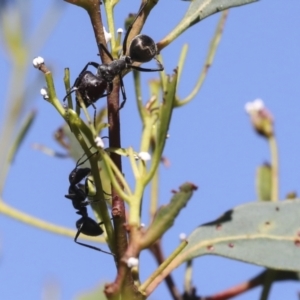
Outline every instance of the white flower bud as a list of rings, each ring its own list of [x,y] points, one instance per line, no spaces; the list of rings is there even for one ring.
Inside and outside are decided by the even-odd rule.
[[[253,107],[256,111],[260,111],[261,110],[265,107],[264,102],[260,99],[255,99],[253,102]]]
[[[255,99],[255,100],[251,102],[247,102],[245,106],[245,109],[248,114],[255,113],[260,111],[264,109],[265,105],[264,107],[264,102],[260,99]]]
[[[139,262],[139,261],[138,259],[134,257],[130,257],[127,261],[127,266],[130,268],[138,266]]]
[[[117,33],[119,34],[123,33],[123,29],[122,28],[118,28]]]
[[[186,236],[187,237],[185,233],[180,233],[179,236],[180,241],[182,241],[186,240]]]
[[[45,63],[44,62],[44,59],[41,57],[39,56],[33,59],[33,65],[35,68],[39,68],[41,64]]]
[[[151,155],[147,152],[139,152],[138,156],[141,160],[146,161],[152,160],[151,159]]]
[[[43,97],[45,100],[49,99],[48,91],[46,87],[43,87],[40,91],[40,93]]]
[[[100,138],[102,137],[96,137],[94,141],[95,141],[97,147],[102,148],[104,148],[104,143],[102,139]]]

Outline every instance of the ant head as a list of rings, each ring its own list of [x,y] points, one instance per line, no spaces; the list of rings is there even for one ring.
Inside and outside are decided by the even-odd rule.
[[[143,63],[147,62],[153,59],[157,54],[157,47],[153,39],[146,35],[139,34],[131,42],[129,48],[129,56],[133,62],[134,61],[135,61]]]

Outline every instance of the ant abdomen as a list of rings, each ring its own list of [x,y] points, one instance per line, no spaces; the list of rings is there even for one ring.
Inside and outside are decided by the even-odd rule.
[[[153,39],[150,37],[146,35],[140,34],[135,37],[131,42],[129,48],[129,56],[133,62],[134,61],[135,61],[143,63],[151,61],[157,54],[158,50],[156,45]]]
[[[78,229],[80,229],[80,232],[86,235],[91,236],[99,236],[103,234],[103,230],[96,221],[86,216],[81,217],[76,223],[77,230]]]

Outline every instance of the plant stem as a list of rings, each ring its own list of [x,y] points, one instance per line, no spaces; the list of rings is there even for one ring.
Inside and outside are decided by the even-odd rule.
[[[157,285],[152,286],[150,291],[148,289],[146,294],[146,290],[149,286],[156,278],[160,276],[161,273],[173,260],[186,246],[189,243],[185,240],[180,243],[180,244],[171,254],[152,274],[150,276],[140,287],[139,289],[141,293],[149,295],[153,290],[156,286]]]
[[[268,139],[269,143],[271,156],[271,201],[275,202],[279,200],[279,180],[278,173],[279,167],[278,148],[275,136],[273,135]]]
[[[165,261],[165,257],[164,257],[161,244],[161,240],[160,239],[156,241],[149,249],[154,256],[158,264],[159,265],[160,265]],[[169,274],[165,277],[165,281],[172,297],[175,300],[179,300],[181,299],[180,292],[177,288],[175,283],[171,274]]]

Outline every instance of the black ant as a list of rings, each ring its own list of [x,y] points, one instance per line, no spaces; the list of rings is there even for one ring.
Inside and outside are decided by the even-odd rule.
[[[134,69],[139,71],[148,72],[161,71],[165,69],[156,57],[158,53],[157,47],[153,39],[149,36],[140,34],[133,38],[129,46],[129,55],[126,55],[127,47],[127,40],[131,30],[135,22],[142,12],[148,1],[146,1],[141,7],[134,20],[128,29],[123,42],[123,48],[121,57],[118,59],[114,59],[106,47],[102,44],[99,45],[112,61],[110,64],[99,64],[95,62],[88,62],[76,79],[74,84],[63,100],[64,102],[68,96],[75,91],[79,92],[86,107],[92,105],[95,110],[96,115],[96,109],[94,103],[99,99],[107,96],[112,92],[113,86],[113,79],[117,76],[119,76],[120,83],[123,100],[119,108],[119,110],[123,108],[127,99],[126,96],[124,84],[122,78],[122,72],[127,69]],[[152,60],[154,58],[158,64],[158,68],[151,69],[138,67],[133,65],[134,62],[144,63]],[[97,70],[96,75],[87,70],[88,66],[94,66]],[[106,89],[107,93],[103,94]]]
[[[97,151],[92,153],[89,157],[82,162],[79,161],[84,157],[85,154],[78,160],[75,167],[71,172],[69,176],[69,180],[70,184],[68,192],[69,194],[65,195],[65,197],[71,200],[73,207],[77,210],[76,213],[82,217],[76,222],[77,233],[74,238],[74,242],[78,244],[101,252],[113,255],[115,254],[103,250],[97,247],[76,241],[81,233],[90,236],[98,236],[104,233],[103,228],[99,227],[104,223],[102,222],[98,223],[94,220],[88,216],[87,208],[85,207],[91,202],[86,199],[89,194],[88,184],[89,180],[87,177],[92,169],[88,168],[78,168],[83,164],[93,155],[99,152]],[[86,177],[85,181],[84,190],[78,186],[81,180],[82,180]]]

